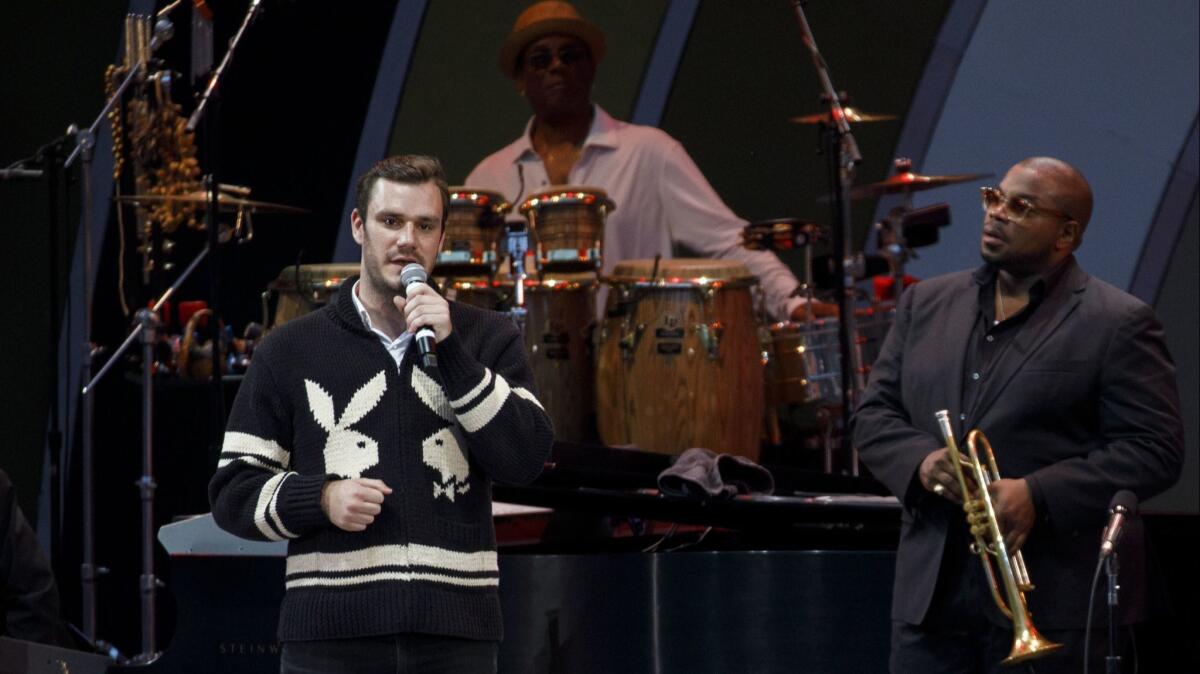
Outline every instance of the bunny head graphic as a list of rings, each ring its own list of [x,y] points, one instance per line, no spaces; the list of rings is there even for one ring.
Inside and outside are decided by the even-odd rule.
[[[456,424],[456,418],[441,386],[421,370],[413,367],[412,386],[424,404],[444,420],[450,423],[423,440],[422,455],[424,464],[438,473],[438,477],[433,480],[433,494],[435,501],[440,495],[453,502],[457,495],[465,494],[469,489],[469,464],[462,449],[461,433]]]
[[[338,419],[336,414],[334,399],[318,383],[305,379],[305,385],[309,407],[317,424],[328,433],[323,453],[326,471],[347,478],[357,478],[379,461],[379,442],[365,434],[349,428],[377,406],[387,387],[385,374],[382,370],[356,391]]]

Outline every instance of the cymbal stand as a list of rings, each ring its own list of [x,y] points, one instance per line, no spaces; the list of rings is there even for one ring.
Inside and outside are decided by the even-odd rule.
[[[855,375],[861,382],[861,362],[851,342],[856,330],[852,297],[855,279],[853,265],[848,263],[853,259],[853,242],[849,192],[854,180],[856,168],[862,158],[856,141],[851,131],[841,99],[831,80],[826,63],[819,50],[803,9],[801,0],[792,1],[805,47],[810,51],[814,66],[829,106],[832,125],[826,126],[824,151],[828,160],[832,190],[833,228],[835,272],[841,281],[836,294],[840,310],[839,331],[839,344],[842,357],[842,450],[850,454],[850,470],[852,475],[858,475],[859,469],[857,451],[853,448],[849,432],[851,415],[856,405],[861,388],[855,380]]]
[[[78,159],[82,159],[81,178],[84,273],[82,285],[85,317],[83,325],[83,356],[81,361],[82,379],[87,380],[92,374],[93,361],[99,350],[92,340],[93,317],[92,298],[94,293],[93,248],[92,168],[96,134],[114,106],[118,105],[129,86],[144,75],[148,65],[147,59],[139,59],[133,63],[125,77],[88,128],[75,133],[76,146],[63,165],[64,172]],[[97,638],[97,580],[108,570],[95,564],[94,455],[93,435],[94,423],[94,398],[91,394],[92,383],[81,388],[82,426],[81,465],[82,516],[81,605],[83,634],[101,653],[109,650]],[[152,53],[173,36],[174,28],[170,20],[160,16],[155,23],[148,51]],[[130,35],[125,35],[126,42],[134,38]]]
[[[138,482],[142,505],[142,558],[143,572],[139,580],[141,604],[142,650],[133,660],[144,665],[157,657],[156,638],[156,592],[161,583],[154,573],[154,533],[153,520],[155,483],[153,473],[153,393],[154,347],[160,325],[159,311],[208,254],[210,250],[206,245],[175,281],[151,307],[139,310],[136,315],[137,325],[96,375],[81,390],[86,401],[96,385],[119,360],[132,343],[140,337],[143,345],[142,412],[142,445],[143,473]],[[214,376],[219,379],[219,362],[214,360]]]
[[[909,246],[905,233],[906,218],[913,210],[912,191],[904,190],[902,204],[890,213],[887,222],[890,232],[890,242],[880,251],[888,260],[893,281],[892,286],[892,301],[898,302],[904,290],[905,267],[913,252]],[[907,172],[912,170],[912,159],[900,158],[895,160],[894,164],[896,172]]]

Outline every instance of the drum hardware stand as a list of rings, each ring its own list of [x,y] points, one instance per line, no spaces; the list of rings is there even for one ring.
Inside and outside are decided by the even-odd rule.
[[[905,192],[903,204],[892,210],[886,219],[874,224],[878,235],[880,253],[887,259],[893,280],[893,298],[896,302],[904,291],[905,266],[910,259],[920,259],[914,249],[936,243],[938,228],[951,223],[949,204],[942,203],[916,209],[912,208],[912,192]],[[897,166],[900,162],[908,160],[897,160]]]
[[[512,307],[508,311],[511,319],[517,327],[520,333],[524,335],[526,325],[527,311],[525,303],[525,288],[524,284],[527,277],[525,266],[525,257],[529,247],[529,231],[524,225],[510,225],[507,234],[507,240],[510,259],[510,273],[514,282],[514,294]]]
[[[802,0],[792,0],[804,44],[811,53],[814,66],[829,106],[833,124],[825,128],[825,153],[828,159],[832,190],[833,226],[835,272],[841,279],[837,297],[840,310],[839,341],[842,357],[842,448],[850,454],[850,474],[857,476],[859,471],[857,450],[853,447],[849,433],[851,415],[857,403],[859,390],[853,387],[851,373],[862,370],[849,341],[855,333],[855,318],[849,290],[854,284],[853,277],[847,270],[847,261],[851,258],[853,242],[849,192],[854,180],[856,168],[862,159],[857,143],[851,131],[841,99],[833,84],[824,59],[820,53],[802,6]]]

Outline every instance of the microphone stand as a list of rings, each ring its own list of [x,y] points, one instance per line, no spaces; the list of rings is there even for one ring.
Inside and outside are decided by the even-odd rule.
[[[159,311],[208,254],[210,249],[206,246],[175,281],[150,308],[144,308],[135,313],[137,325],[96,375],[81,389],[86,401],[97,384],[108,372],[134,341],[140,337],[143,345],[142,400],[143,419],[142,458],[143,474],[137,483],[141,495],[142,511],[142,560],[143,572],[139,579],[141,601],[142,652],[133,658],[134,663],[147,664],[157,656],[156,639],[156,595],[160,582],[155,575],[153,510],[156,485],[153,475],[153,395],[154,347],[160,325]],[[219,378],[219,370],[214,363],[214,377]],[[90,417],[91,413],[85,406],[85,413]]]
[[[853,239],[851,228],[849,190],[853,184],[856,168],[862,159],[857,143],[852,134],[839,95],[834,87],[825,62],[820,53],[803,9],[801,0],[792,0],[804,44],[809,49],[818,78],[829,102],[832,125],[826,127],[824,151],[829,161],[830,180],[832,186],[833,234],[835,273],[841,280],[837,293],[840,316],[838,332],[842,366],[841,370],[842,410],[841,441],[843,452],[849,452],[851,474],[857,476],[859,472],[857,450],[853,448],[849,433],[850,419],[862,388],[860,357],[851,342],[856,330],[852,293],[855,278],[859,276],[852,249]],[[827,457],[827,466],[832,462]]]
[[[190,117],[186,127],[189,132],[194,132],[207,107],[215,93],[227,67],[231,62],[237,47],[248,28],[257,17],[262,5],[262,0],[252,0],[243,21],[237,32],[230,42],[227,50],[221,62],[212,75],[193,113]]]
[[[1118,575],[1119,570],[1118,555],[1115,549],[1105,558],[1105,564],[1107,579],[1108,631],[1109,653],[1106,659],[1106,674],[1121,674],[1121,660],[1117,646],[1119,590]]]
[[[262,8],[262,0],[252,0],[241,25],[232,39],[219,65],[213,72],[186,126],[187,131],[194,131],[203,116],[205,124],[204,132],[207,163],[210,169],[204,180],[209,195],[205,218],[208,235],[207,250],[214,256],[209,265],[208,283],[209,287],[209,304],[214,320],[210,321],[209,327],[212,349],[213,377],[210,398],[211,411],[210,426],[211,437],[220,439],[225,423],[225,409],[222,377],[223,359],[220,329],[217,318],[220,314],[220,235],[217,221],[220,205],[218,125],[220,101],[219,87],[242,39],[250,26],[258,17]],[[211,114],[205,115],[211,103],[214,107]]]

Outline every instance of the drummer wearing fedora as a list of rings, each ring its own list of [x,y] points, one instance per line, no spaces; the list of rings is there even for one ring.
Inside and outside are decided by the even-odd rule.
[[[804,317],[804,299],[792,296],[799,283],[791,271],[771,252],[746,250],[741,244],[741,230],[747,224],[725,205],[678,141],[659,129],[616,120],[591,100],[592,84],[606,53],[605,35],[597,25],[582,17],[570,3],[557,0],[543,0],[522,11],[500,49],[499,68],[531,106],[533,114],[520,138],[482,160],[465,180],[468,186],[499,191],[518,204],[522,197],[557,184],[585,185],[603,189],[616,205],[605,221],[603,273],[611,273],[615,264],[623,260],[668,257],[683,251],[692,256],[735,259],[761,280],[768,310],[776,320]],[[816,315],[829,315],[837,308],[814,302]]]

